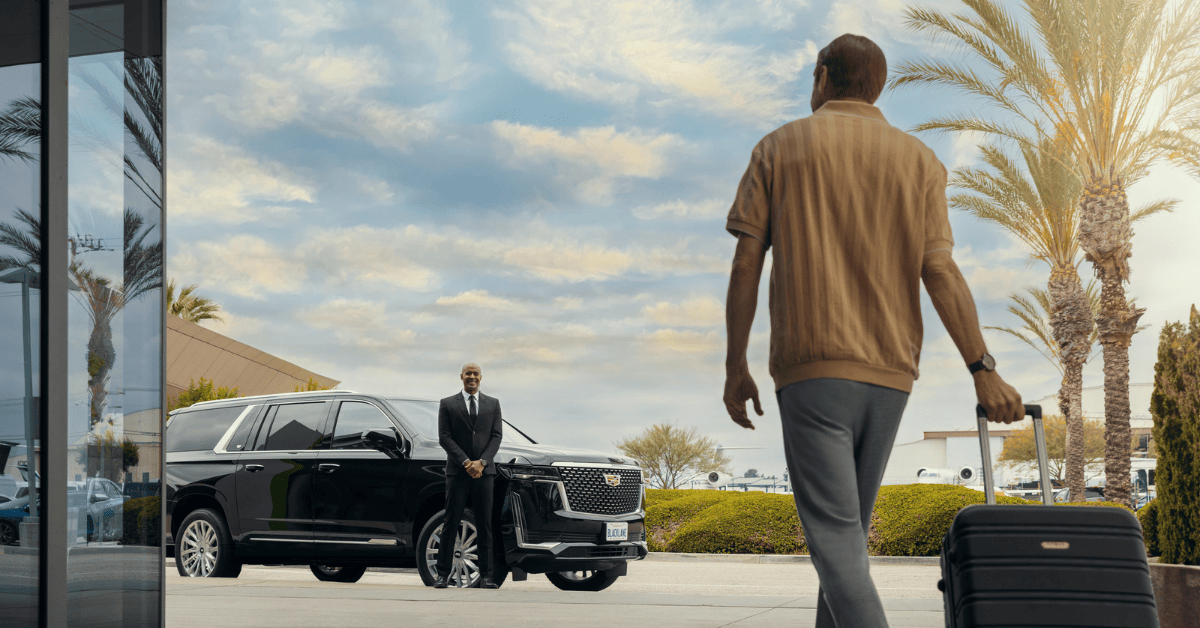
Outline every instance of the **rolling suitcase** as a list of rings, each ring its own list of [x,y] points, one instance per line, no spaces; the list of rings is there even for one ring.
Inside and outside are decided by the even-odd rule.
[[[1118,508],[1054,506],[1047,470],[1047,458],[1040,406],[1025,405],[1025,413],[1033,417],[1044,505],[996,505],[985,411],[977,406],[977,412],[987,504],[968,505],[957,514],[944,540],[941,555],[942,578],[938,586],[943,592],[947,628],[1002,627],[1035,627],[1157,628],[1159,624],[1140,523],[1130,512]]]

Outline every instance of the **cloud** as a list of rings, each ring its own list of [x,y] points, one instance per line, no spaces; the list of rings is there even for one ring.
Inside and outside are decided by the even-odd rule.
[[[577,128],[569,134],[555,129],[496,120],[491,123],[492,132],[504,144],[498,159],[512,167],[523,165],[542,168],[548,164],[552,166],[559,182],[577,187],[582,199],[598,204],[610,204],[615,182],[620,179],[639,178],[658,179],[670,169],[669,154],[686,145],[677,135],[648,133],[637,129],[618,132],[614,126]]]
[[[679,330],[667,328],[647,333],[642,337],[646,348],[650,353],[665,354],[704,355],[717,355],[725,349],[723,334],[716,330],[704,332],[693,330]]]
[[[256,236],[241,234],[220,242],[186,243],[180,246],[180,252],[172,256],[170,263],[173,272],[182,277],[203,278],[203,285],[219,286],[221,290],[256,300],[265,299],[268,293],[296,292],[306,286],[307,271],[304,266],[296,263],[289,249],[283,249]]]
[[[633,215],[644,220],[663,218],[670,218],[704,220],[722,217],[727,213],[729,202],[713,199],[700,201],[690,202],[682,200],[670,201],[651,206],[639,206],[632,210]]]
[[[273,161],[256,157],[239,148],[208,137],[194,137],[183,141],[182,158],[172,162],[168,179],[170,216],[190,222],[199,221],[238,224],[256,220],[266,215],[292,211],[274,204],[281,202],[314,203],[316,191],[302,176]]]
[[[427,79],[440,83],[455,83],[473,73],[475,69],[470,60],[471,46],[456,34],[452,24],[453,18],[449,11],[439,3],[428,0],[407,0],[402,11],[398,11],[388,24],[398,40],[421,51],[422,71]]]
[[[339,340],[352,343],[360,347],[371,349],[378,348],[390,348],[408,343],[418,335],[413,331],[404,327],[386,313],[386,305],[382,302],[359,299],[337,298],[325,302],[317,307],[301,311],[298,318],[315,329],[331,329]]]
[[[434,304],[457,310],[467,310],[479,308],[509,312],[521,311],[525,308],[520,304],[511,300],[489,294],[487,290],[472,290],[455,295],[438,297]]]
[[[628,105],[644,95],[654,106],[673,108],[682,106],[725,117],[771,123],[791,118],[798,104],[793,84],[815,58],[816,46],[810,41],[778,54],[765,54],[758,46],[738,44],[721,36],[724,30],[746,26],[745,19],[730,20],[731,11],[718,8],[705,12],[688,0],[645,0],[596,3],[585,0],[562,0],[547,2],[521,0],[513,10],[497,10],[494,15],[507,26],[505,50],[511,68],[544,88],[611,104]],[[778,23],[793,16],[784,3],[760,2],[753,5]]]
[[[678,303],[663,301],[645,307],[642,312],[644,317],[656,324],[671,327],[717,327],[723,325],[725,321],[725,308],[723,303],[711,295],[706,295]]]

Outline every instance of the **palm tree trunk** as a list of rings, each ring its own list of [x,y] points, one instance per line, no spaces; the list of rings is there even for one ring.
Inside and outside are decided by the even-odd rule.
[[[1101,315],[1096,321],[1103,352],[1105,399],[1105,499],[1132,507],[1130,479],[1130,423],[1128,347],[1144,309],[1130,308],[1123,285],[1130,275],[1128,259],[1131,255],[1132,232],[1126,194],[1121,180],[1114,177],[1111,167],[1107,177],[1099,176],[1094,173],[1081,199],[1080,244],[1093,264],[1101,284]]]
[[[1051,303],[1050,323],[1064,373],[1059,395],[1059,406],[1066,423],[1066,442],[1065,453],[1066,481],[1072,501],[1084,501],[1085,481],[1085,442],[1081,404],[1082,367],[1091,349],[1090,336],[1095,324],[1093,315],[1076,268],[1072,265],[1062,265],[1052,269],[1048,287]]]

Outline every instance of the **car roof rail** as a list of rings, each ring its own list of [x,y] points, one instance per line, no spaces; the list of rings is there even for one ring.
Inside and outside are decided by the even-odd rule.
[[[279,398],[301,396],[326,395],[340,395],[363,394],[356,391],[336,389],[329,390],[305,391],[278,393],[239,397],[235,397],[197,402],[188,407],[194,407],[207,404],[215,404],[236,402],[240,402],[248,400],[265,400],[275,398]]]

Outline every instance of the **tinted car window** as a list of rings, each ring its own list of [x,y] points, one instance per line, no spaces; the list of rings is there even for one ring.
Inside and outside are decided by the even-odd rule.
[[[257,432],[258,422],[255,420],[260,408],[255,407],[239,425],[232,435],[225,449],[228,452],[236,452],[249,449],[247,441],[251,435]]]
[[[361,402],[343,402],[340,407],[336,421],[333,437],[332,448],[337,449],[354,449],[365,448],[361,440],[362,432],[374,429],[392,429],[393,425],[389,418],[373,405]]]
[[[270,451],[291,451],[315,449],[319,446],[323,435],[322,430],[328,409],[328,403],[321,402],[279,405],[274,409],[272,421],[266,433],[265,446],[258,448]],[[260,441],[262,436],[260,431]]]
[[[244,406],[232,406],[228,407],[180,412],[171,417],[166,427],[165,446],[167,452],[197,451],[213,449],[220,438],[243,411]]]
[[[393,398],[386,399],[411,426],[421,435],[434,440],[438,439],[438,417],[439,401],[412,400]]]

